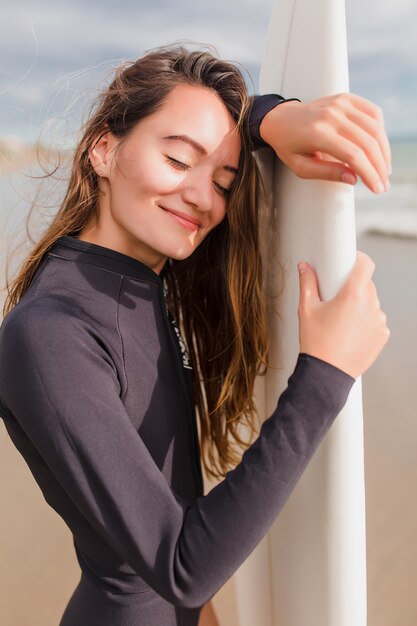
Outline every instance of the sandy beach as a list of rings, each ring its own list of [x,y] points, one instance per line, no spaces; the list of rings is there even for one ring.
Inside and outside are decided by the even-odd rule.
[[[368,626],[415,626],[417,622],[417,597],[415,590],[417,570],[417,383],[417,240],[377,234],[367,234],[358,237],[357,247],[371,256],[377,266],[373,277],[381,304],[387,316],[391,337],[378,359],[362,378],[363,390],[367,519],[368,594]],[[11,442],[0,419],[0,496],[2,504],[0,512],[0,623],[6,626],[57,626],[64,608],[78,581],[80,573],[74,552],[70,532],[61,519],[45,502],[25,463]],[[228,584],[213,598],[222,626],[236,626],[233,616],[228,615],[228,589],[232,588]]]

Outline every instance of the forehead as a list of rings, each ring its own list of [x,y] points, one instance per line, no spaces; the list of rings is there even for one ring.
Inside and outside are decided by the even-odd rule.
[[[150,129],[158,133],[161,137],[167,135],[188,135],[201,144],[210,152],[218,149],[220,145],[235,153],[240,151],[240,142],[239,133],[235,131],[235,123],[226,106],[214,91],[204,87],[181,84],[174,87],[168,95],[162,106],[154,113],[143,120]]]

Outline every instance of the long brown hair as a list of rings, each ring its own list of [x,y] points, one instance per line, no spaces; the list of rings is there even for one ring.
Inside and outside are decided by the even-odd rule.
[[[89,158],[89,149],[101,134],[109,130],[120,138],[126,137],[138,121],[156,111],[174,87],[181,83],[199,85],[214,90],[222,100],[236,123],[241,140],[239,172],[227,201],[226,217],[207,236],[193,253],[184,260],[169,259],[160,273],[166,287],[168,305],[186,341],[195,377],[195,406],[199,421],[202,459],[207,475],[220,478],[239,461],[243,452],[258,431],[256,408],[253,399],[255,376],[265,374],[269,350],[265,295],[262,288],[262,271],[258,237],[258,206],[261,182],[258,168],[252,153],[248,122],[250,103],[244,78],[236,65],[219,59],[207,51],[190,51],[182,46],[164,46],[150,51],[135,61],[122,64],[108,88],[99,96],[83,129],[83,136],[74,153],[71,172],[65,196],[60,207],[46,231],[27,257],[15,279],[7,287],[8,294],[3,309],[4,316],[16,305],[26,292],[44,256],[59,237],[69,234],[76,235],[98,212],[98,180]],[[249,435],[242,439],[242,426]]]

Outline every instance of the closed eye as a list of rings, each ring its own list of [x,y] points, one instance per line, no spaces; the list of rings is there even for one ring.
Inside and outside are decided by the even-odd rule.
[[[175,168],[184,170],[189,169],[189,166],[167,155],[166,154],[166,158],[169,163]]]
[[[187,170],[191,167],[190,166],[169,156],[170,155],[166,155],[166,158],[167,162],[171,164],[174,168],[183,170]],[[231,193],[231,189],[229,189],[225,188],[218,184],[219,183],[214,182],[215,187],[216,187],[221,194],[226,197]]]
[[[219,185],[218,183],[214,182],[214,184],[219,190],[223,195],[227,197],[231,192],[231,189],[227,189]]]

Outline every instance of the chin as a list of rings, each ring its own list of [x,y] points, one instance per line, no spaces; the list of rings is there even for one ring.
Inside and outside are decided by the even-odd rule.
[[[185,250],[180,252],[178,251],[170,253],[168,256],[173,259],[178,261],[187,259],[189,257],[193,254],[196,248],[194,247],[185,252]]]
[[[168,257],[172,258],[176,260],[183,260],[187,258],[192,255],[202,241],[200,239],[197,243],[191,242],[187,242],[186,244],[182,243],[181,245],[175,246],[171,245],[162,252]]]

